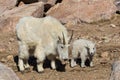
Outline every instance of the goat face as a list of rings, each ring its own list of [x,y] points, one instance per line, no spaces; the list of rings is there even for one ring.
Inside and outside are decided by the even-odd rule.
[[[66,41],[63,33],[63,38],[62,40],[59,36],[58,39],[59,39],[57,43],[57,49],[59,56],[59,58],[65,60],[69,58],[68,55],[68,48],[69,46],[67,42],[66,43],[67,38]]]
[[[68,59],[68,45],[65,45],[61,43],[62,44],[59,43],[57,47],[57,49],[59,56],[60,59],[65,59],[63,60]]]
[[[95,54],[96,50],[95,44],[91,43],[93,44],[89,44],[89,46],[87,47],[88,53],[91,55],[89,56],[93,56]]]

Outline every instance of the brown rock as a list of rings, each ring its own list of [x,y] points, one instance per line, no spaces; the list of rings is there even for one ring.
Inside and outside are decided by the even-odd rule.
[[[0,0],[0,15],[5,11],[10,9],[14,7],[15,7],[15,6],[17,2],[17,0]]]
[[[77,22],[84,22],[89,23],[101,20],[111,19],[111,18],[116,11],[116,7],[113,3],[113,0],[63,0],[62,3],[59,3],[53,7],[49,10],[48,11],[46,14],[46,15],[50,15],[54,17],[55,17],[61,21],[61,22],[66,23],[69,21],[72,21],[76,23]]]
[[[110,80],[120,80],[120,61],[115,61],[112,65],[112,70],[110,78]]]
[[[44,3],[42,2],[37,2],[39,3],[35,3],[31,4],[18,7],[15,8],[11,10],[5,11],[2,15],[0,19],[0,29],[3,31],[15,31],[15,28],[18,21],[21,17],[27,16],[42,17],[43,17],[44,11]]]
[[[39,0],[37,1],[41,1],[48,4],[55,5],[55,4],[57,0]]]
[[[56,5],[55,4],[57,0],[48,0],[47,3],[52,5]]]
[[[15,16],[19,17],[30,16],[38,17],[42,17],[43,15],[44,7],[44,3],[42,2],[37,2],[39,3],[35,3],[31,4],[18,7],[15,8],[11,10],[9,10],[3,13],[2,16],[9,17],[7,16],[12,17],[17,17]]]
[[[21,1],[18,5],[18,7],[21,6],[25,5],[24,2]]]

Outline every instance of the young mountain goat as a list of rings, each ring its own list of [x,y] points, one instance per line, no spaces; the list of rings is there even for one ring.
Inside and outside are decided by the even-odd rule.
[[[93,66],[93,64],[92,60],[94,55],[96,51],[96,49],[95,44],[91,41],[83,39],[77,39],[79,40],[75,40],[72,45],[72,56],[71,63],[71,67],[74,67],[76,64],[75,60],[77,59],[75,58],[81,58],[81,67],[85,67],[85,62],[87,58],[90,60],[90,66]]]

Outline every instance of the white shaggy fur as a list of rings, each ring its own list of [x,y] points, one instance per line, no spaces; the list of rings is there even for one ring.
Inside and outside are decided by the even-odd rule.
[[[77,39],[79,40],[75,40],[72,45],[72,53],[71,66],[72,67],[76,66],[76,62],[74,61],[78,58],[81,58],[81,67],[85,67],[85,62],[87,58],[90,60],[90,66],[93,66],[93,64],[92,60],[94,55],[96,51],[96,49],[95,44],[91,41],[83,39]]]
[[[29,50],[30,49],[34,47],[35,49],[34,53],[32,55],[37,58],[37,68],[38,72],[42,72],[44,71],[43,67],[43,63],[46,57],[51,60],[51,67],[56,70],[55,61],[56,56],[59,56],[60,59],[67,59],[68,57],[68,42],[67,31],[65,27],[56,19],[50,16],[46,16],[48,17],[41,18],[27,17],[21,18],[19,22],[16,27],[16,31],[18,39],[19,45],[19,53],[18,58],[19,56],[18,66],[20,70],[20,71],[24,71],[24,69],[29,67],[28,60],[30,55]]]

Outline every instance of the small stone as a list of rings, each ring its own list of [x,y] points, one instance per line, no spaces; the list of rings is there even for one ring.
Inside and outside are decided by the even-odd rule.
[[[106,43],[110,41],[111,40],[107,37],[103,37],[101,38],[105,43],[106,41]]]
[[[108,58],[109,57],[109,53],[107,51],[102,53],[101,53],[100,57],[104,58]]]
[[[57,72],[55,75],[58,76]]]
[[[5,48],[1,47],[0,48],[0,52],[4,52],[5,50]]]
[[[10,38],[9,41],[12,42],[16,39],[13,38]]]
[[[77,23],[70,21],[69,21],[64,25],[68,28],[69,28]]]
[[[14,61],[14,59],[13,55],[9,55],[6,57],[7,61]]]
[[[116,26],[117,25],[111,24],[110,23],[110,27],[115,28]]]
[[[8,61],[4,58],[2,58],[1,61],[2,63],[6,63]]]

